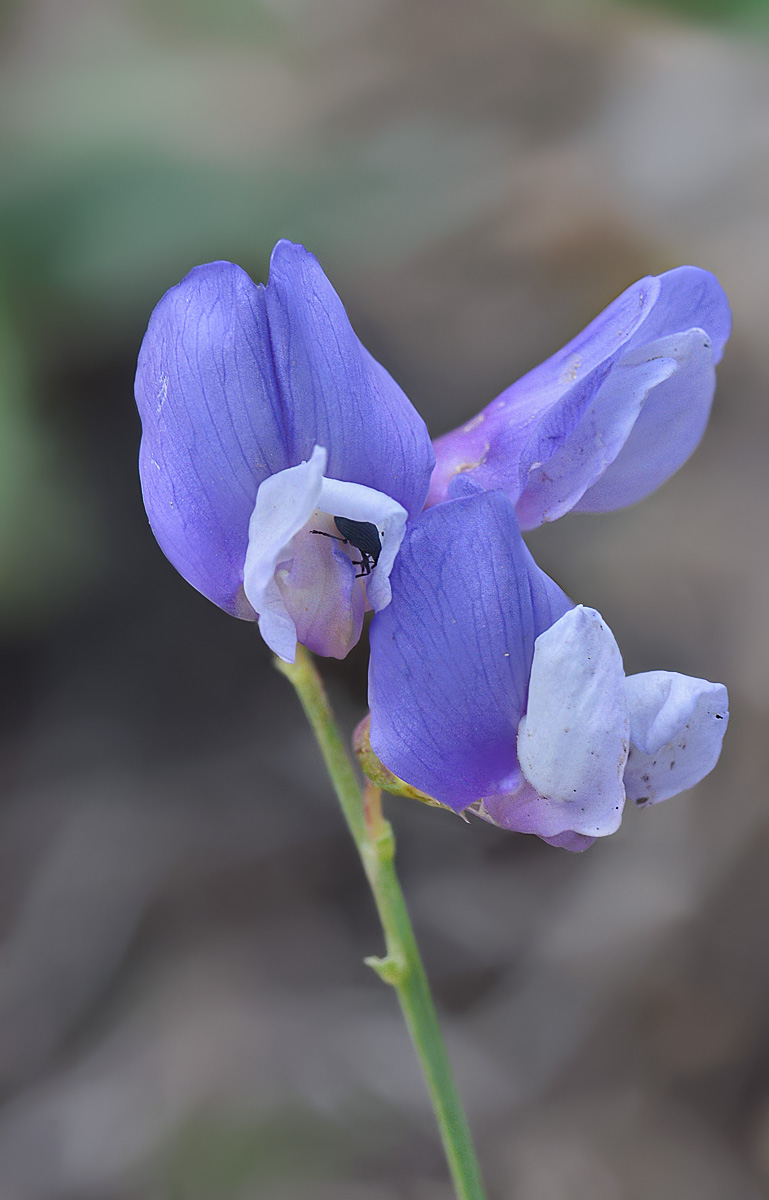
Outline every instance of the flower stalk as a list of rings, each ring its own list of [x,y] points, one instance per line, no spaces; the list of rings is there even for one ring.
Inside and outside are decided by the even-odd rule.
[[[395,840],[391,824],[383,817],[380,790],[369,782],[362,792],[322,683],[309,652],[299,645],[294,665],[275,658],[277,669],[292,683],[313,730],[370,885],[385,938],[385,957],[371,956],[364,961],[395,990],[427,1084],[458,1200],[485,1200],[485,1194],[467,1120],[457,1090],[426,975],[395,868]]]

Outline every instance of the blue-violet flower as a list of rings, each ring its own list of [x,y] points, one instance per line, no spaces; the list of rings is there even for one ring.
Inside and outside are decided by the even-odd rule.
[[[432,507],[408,530],[393,570],[393,601],[372,621],[369,688],[371,748],[384,765],[399,778],[456,811],[470,808],[504,828],[535,834],[553,844],[577,851],[619,828],[626,798],[641,806],[652,805],[694,785],[716,765],[728,719],[727,694],[723,685],[660,670],[626,677],[615,638],[596,610],[577,606],[536,565],[522,540],[512,501],[499,491],[476,493]]]
[[[197,267],[163,297],[152,315],[139,357],[135,392],[143,426],[140,469],[144,501],[152,528],[164,553],[187,581],[229,614],[258,622],[263,639],[283,660],[294,661],[297,640],[323,656],[344,657],[360,637],[364,608],[383,609],[390,601],[389,575],[408,519],[423,509],[435,457],[425,425],[398,385],[360,343],[337,296],[314,257],[302,247],[281,240],[272,253],[268,286],[257,286],[241,268],[225,261]],[[377,554],[366,556],[341,534],[335,516],[376,528]]]
[[[465,473],[485,489],[503,489],[516,505],[521,528],[529,529],[573,511],[604,512],[631,504],[648,495],[679,469],[696,447],[706,427],[715,388],[715,368],[731,329],[730,311],[724,291],[713,274],[692,266],[682,266],[656,277],[646,277],[630,287],[563,349],[517,381],[466,424],[436,440],[437,462],[427,503],[432,505],[457,494],[455,479]]]

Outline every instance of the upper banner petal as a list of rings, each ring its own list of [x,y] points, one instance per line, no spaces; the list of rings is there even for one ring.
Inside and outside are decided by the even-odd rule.
[[[412,517],[421,512],[435,458],[426,427],[400,388],[357,340],[340,301],[314,257],[302,247],[280,241],[272,254],[270,279],[266,287],[256,286],[242,269],[225,261],[198,267],[164,296],[153,313],[140,353],[136,381],[136,396],[143,427],[140,467],[145,503],[153,530],[165,554],[189,582],[228,612],[253,620],[254,613],[241,588],[249,524],[259,486],[265,478],[309,459],[315,444],[328,448],[328,477],[375,489],[398,502]]]
[[[282,405],[272,370],[263,293],[238,266],[221,261],[196,268],[164,296],[153,312],[140,352],[136,380],[136,397],[143,428],[139,466],[145,505],[154,534],[167,557],[188,582],[221,607],[236,616],[255,617],[240,589],[250,520],[259,484],[267,475],[288,466]]]
[[[391,575],[393,597],[390,605],[372,619],[369,699],[371,711],[371,747],[382,762],[397,776],[457,811],[488,793],[511,788],[518,777],[515,740],[518,723],[525,707],[534,639],[571,607],[568,598],[536,565],[521,538],[512,504],[503,494],[491,492],[453,500],[429,510],[408,529]]]
[[[273,250],[266,299],[276,376],[290,432],[293,461],[307,459],[316,443],[327,447],[329,456],[327,476],[372,487],[398,501],[414,519],[423,506],[435,457],[425,424],[399,386],[362,345],[352,329],[343,305],[314,256],[300,246],[283,240]]]
[[[732,318],[726,293],[715,275],[699,267],[686,265],[672,269],[658,276],[659,290],[656,301],[643,322],[628,343],[628,349],[674,334],[696,328],[704,331],[711,342],[715,365],[721,360],[726,342],[731,334]]]
[[[542,829],[548,837],[569,830],[587,836],[602,836],[614,832],[620,826],[625,797],[623,775],[629,747],[629,717],[624,691],[625,677],[620,653],[610,629],[595,610],[578,605],[538,637],[534,653],[526,715],[521,722],[518,739],[518,756],[523,774],[538,794],[563,808],[558,828]]]
[[[593,512],[630,504],[648,494],[680,467],[699,441],[708,418],[715,385],[714,371],[732,324],[724,290],[712,274],[694,267],[681,267],[657,277],[648,277],[633,285],[560,352],[516,382],[471,421],[436,441],[437,460],[428,501],[433,505],[450,494],[451,481],[458,473],[468,472],[486,488],[502,488],[517,503],[519,520],[524,529],[555,518],[575,507]]]
[[[533,461],[546,461],[575,428],[612,367],[652,309],[661,289],[658,278],[646,277],[626,290],[567,345],[507,388],[478,415],[458,429],[436,440],[436,463],[428,502],[434,504],[445,498],[453,475],[468,470],[485,488],[502,488],[517,503]],[[530,461],[521,461],[528,448]]]
[[[712,770],[718,759],[729,716],[727,690],[723,685],[666,671],[655,671],[629,676],[625,682],[630,718],[631,748],[625,772],[625,782],[628,798],[640,805],[657,803],[693,786]]]

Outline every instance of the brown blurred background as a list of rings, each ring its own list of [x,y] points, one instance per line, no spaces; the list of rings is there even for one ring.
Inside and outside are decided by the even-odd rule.
[[[285,234],[318,252],[366,345],[392,370],[437,434],[475,412],[515,377],[557,348],[636,277],[690,261],[716,271],[731,297],[736,320],[709,432],[697,455],[664,490],[635,509],[603,517],[568,518],[530,538],[538,559],[578,601],[599,607],[618,637],[629,670],[672,668],[728,683],[734,715],[720,767],[698,790],[651,811],[629,813],[622,832],[582,857],[392,799],[402,872],[494,1200],[746,1200],[769,1195],[769,562],[766,529],[769,500],[769,2],[761,0],[682,0],[644,5],[573,0],[30,0],[0,5],[0,638],[2,642],[0,863],[0,1200],[450,1200],[426,1095],[391,994],[360,962],[381,943],[362,876],[296,704],[252,627],[224,616],[177,577],[153,543],[140,502],[132,379],[137,349],[153,303],[196,262],[229,256],[263,279],[272,242]],[[365,655],[361,649],[326,673],[347,727],[365,711]]]

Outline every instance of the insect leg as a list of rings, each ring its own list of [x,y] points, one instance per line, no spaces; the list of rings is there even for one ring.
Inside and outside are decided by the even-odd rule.
[[[365,552],[362,551],[363,558],[359,561],[354,561],[354,565],[362,566],[362,570],[354,578],[358,578],[366,577],[371,574],[371,556]]]

